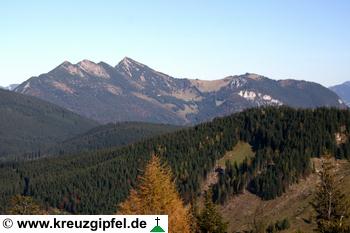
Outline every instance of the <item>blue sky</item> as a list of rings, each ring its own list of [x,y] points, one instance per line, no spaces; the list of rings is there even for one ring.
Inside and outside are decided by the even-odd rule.
[[[327,86],[350,80],[350,1],[302,0],[281,0],[203,1],[156,1],[138,1],[134,0],[126,1],[79,1],[43,1],[35,0],[29,1],[5,0],[0,3],[0,60],[1,64],[0,77],[0,85],[4,86],[13,83],[19,83],[31,77],[47,72],[66,60],[75,63],[86,58],[95,62],[104,61],[115,66],[123,57],[128,56],[158,70],[180,78],[218,79],[230,75],[249,72],[261,74],[276,79],[294,78],[315,81]]]

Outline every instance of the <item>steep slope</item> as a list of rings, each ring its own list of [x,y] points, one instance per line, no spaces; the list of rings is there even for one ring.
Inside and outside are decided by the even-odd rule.
[[[290,223],[290,228],[284,231],[286,233],[293,233],[302,230],[302,232],[314,232],[314,229],[317,227],[314,220],[315,212],[310,204],[313,200],[319,179],[318,175],[313,172],[310,176],[291,186],[285,194],[273,200],[265,201],[262,200],[247,191],[230,199],[226,204],[220,207],[220,209],[226,221],[229,221],[229,232],[245,232],[252,228],[253,221],[262,222],[267,225],[286,218]],[[337,175],[338,179],[343,179],[342,183],[344,188],[342,191],[346,194],[350,196],[350,165],[349,161],[343,160],[337,160]],[[321,162],[320,159],[312,159],[315,169],[319,171]]]
[[[101,149],[111,149],[118,146],[124,146],[130,144],[149,138],[168,133],[176,131],[181,129],[181,127],[177,126],[161,124],[157,124],[137,122],[121,122],[123,123],[110,124],[99,126],[90,130],[83,134],[74,137],[65,141],[50,149],[47,153],[54,154],[67,154],[80,153],[85,151],[89,151]]]
[[[154,70],[147,66],[129,58],[125,58],[114,67],[102,62],[97,64],[87,60],[82,61],[76,64],[65,62],[50,72],[30,79],[18,86],[15,91],[21,93],[38,97],[56,104],[79,114],[103,123],[107,123],[119,121],[141,121],[176,124],[194,124],[210,120],[218,116],[223,116],[252,107],[266,105],[287,105],[295,107],[316,107],[323,106],[346,107],[340,101],[338,96],[326,88],[318,84],[309,82],[292,80],[283,80],[277,81],[255,74],[248,74],[227,77],[223,79],[211,81],[184,79],[178,79]]]
[[[42,149],[55,143],[86,131],[97,125],[97,123],[92,121],[52,104],[33,97],[20,94],[0,89],[0,157],[8,155],[17,155],[26,152],[38,152]]]
[[[350,106],[350,81],[349,81],[342,84],[330,87],[330,89],[334,91],[337,95],[341,97],[344,102],[349,106]]]

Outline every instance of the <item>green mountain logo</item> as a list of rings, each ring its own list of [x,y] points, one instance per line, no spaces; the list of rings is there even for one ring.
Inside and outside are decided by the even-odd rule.
[[[149,232],[165,232],[159,225],[158,223],[160,219],[159,218],[158,216],[155,220],[157,221],[157,225]]]
[[[150,231],[153,232],[165,232],[160,226],[156,226]]]

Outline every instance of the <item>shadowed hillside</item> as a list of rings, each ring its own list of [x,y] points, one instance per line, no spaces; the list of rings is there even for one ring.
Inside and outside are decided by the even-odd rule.
[[[97,123],[55,105],[33,97],[0,89],[0,156],[12,156],[19,155],[26,152],[30,152],[34,151],[38,153],[49,146],[78,134],[80,134],[96,126]]]
[[[149,138],[168,133],[173,132],[182,128],[183,127],[178,126],[161,124],[145,123],[141,122],[121,122],[123,123],[110,124],[99,126],[90,130],[87,132],[65,141],[50,149],[48,153],[53,155],[57,154],[61,155],[66,154],[71,154],[78,153],[95,150],[104,149],[110,149],[119,146],[123,146],[143,140]]]

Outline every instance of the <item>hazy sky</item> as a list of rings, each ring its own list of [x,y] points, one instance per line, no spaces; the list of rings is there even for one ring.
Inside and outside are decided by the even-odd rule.
[[[5,0],[0,2],[0,85],[4,86],[13,83],[19,83],[29,78],[51,70],[65,60],[75,63],[83,59],[88,59],[96,62],[103,61],[115,66],[123,57],[128,56],[158,70],[180,78],[218,79],[229,75],[249,72],[261,74],[276,79],[294,78],[315,81],[327,86],[350,80],[350,1],[330,0],[280,0],[204,1],[179,0],[173,1],[131,1],[87,1],[72,0],[48,1],[33,0],[29,1]]]

